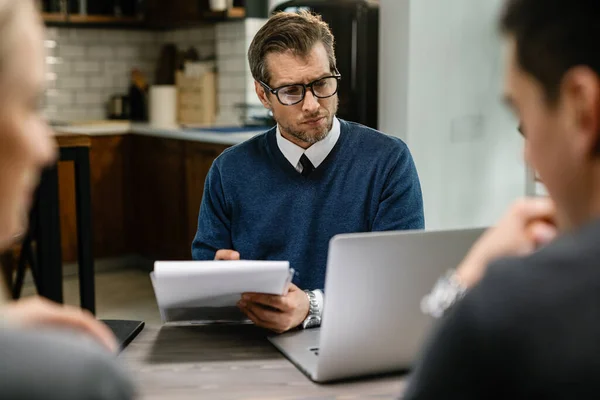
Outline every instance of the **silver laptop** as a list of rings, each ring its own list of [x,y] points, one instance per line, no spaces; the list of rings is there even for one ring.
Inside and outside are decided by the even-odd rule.
[[[284,355],[314,382],[327,382],[358,377],[406,370],[410,368],[432,324],[432,319],[421,312],[420,304],[423,297],[431,290],[438,279],[448,270],[456,267],[479,236],[483,233],[483,228],[446,231],[414,231],[350,234],[338,235],[331,239],[329,246],[324,305],[322,328],[291,332],[268,338]]]

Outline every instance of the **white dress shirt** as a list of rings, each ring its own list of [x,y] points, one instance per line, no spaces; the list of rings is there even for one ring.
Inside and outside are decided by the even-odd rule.
[[[277,127],[277,135],[276,135],[278,147],[285,157],[296,170],[301,173],[303,169],[300,159],[304,153],[316,169],[326,158],[333,149],[339,139],[341,132],[340,121],[334,116],[332,128],[327,136],[322,140],[314,144],[306,150],[292,142],[282,136],[279,125]]]
[[[280,129],[278,124],[276,137],[278,146],[283,155],[298,172],[302,174],[303,167],[299,160],[304,153],[311,162],[315,169],[324,161],[336,145],[341,133],[341,128],[340,121],[334,116],[332,128],[327,136],[322,140],[312,145],[306,150],[292,142],[282,136]],[[318,289],[312,291],[315,295],[319,310],[321,317],[324,305],[324,293]]]

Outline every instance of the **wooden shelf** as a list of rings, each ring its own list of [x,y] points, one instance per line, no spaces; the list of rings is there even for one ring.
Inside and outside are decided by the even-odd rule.
[[[60,25],[67,26],[71,25],[84,26],[114,26],[112,25],[121,26],[126,26],[137,27],[143,25],[144,21],[134,17],[117,17],[105,15],[87,15],[69,14],[69,15],[58,13],[43,13],[42,16],[45,23],[49,25]]]
[[[237,19],[241,19],[245,18],[246,14],[244,7],[234,7],[225,11],[219,12],[221,11],[208,11],[203,14],[204,18],[208,20],[218,20]]]
[[[76,27],[108,27],[131,28],[162,29],[176,28],[201,25],[207,23],[211,23],[229,20],[237,20],[246,18],[246,11],[244,7],[234,7],[223,12],[213,11],[204,11],[198,19],[190,20],[179,20],[176,22],[168,22],[162,23],[155,21],[147,21],[141,20],[135,17],[117,17],[105,15],[84,15],[72,14],[68,15],[60,13],[43,13],[42,16],[45,23],[49,26]]]
[[[48,23],[59,22],[66,22],[66,18],[65,14],[57,13],[42,13],[42,17],[44,22]]]

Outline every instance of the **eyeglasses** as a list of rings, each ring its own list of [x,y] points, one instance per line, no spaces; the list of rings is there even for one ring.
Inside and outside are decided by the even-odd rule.
[[[336,70],[336,74],[319,79],[307,84],[299,84],[285,85],[274,89],[268,86],[265,82],[259,81],[262,86],[277,97],[278,101],[283,105],[290,106],[297,104],[303,101],[305,97],[307,88],[308,90],[309,88],[314,96],[321,99],[334,96],[337,92],[341,76]]]

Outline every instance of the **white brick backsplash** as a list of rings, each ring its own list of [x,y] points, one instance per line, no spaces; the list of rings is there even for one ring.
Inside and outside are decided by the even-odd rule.
[[[217,124],[224,126],[239,125],[241,121],[240,120],[240,114],[236,109],[228,107],[221,107],[219,110],[219,114],[217,118]]]
[[[68,29],[68,36],[69,40],[73,41],[77,41],[79,43],[97,43],[102,37],[102,30],[96,29],[79,28],[75,29],[70,28],[72,29]]]
[[[46,106],[46,108],[42,111],[42,115],[45,120],[50,121],[57,120],[61,119],[62,115],[59,113],[58,109],[53,109],[49,107],[51,106]]]
[[[57,106],[61,106],[72,105],[74,97],[72,92],[67,90],[50,89],[46,91],[46,99],[47,103],[52,105],[56,107]]]
[[[63,89],[85,89],[87,85],[86,84],[86,77],[77,77],[69,76],[67,77],[62,77],[56,81],[57,83],[56,87]]]
[[[106,61],[104,64],[105,71],[110,74],[122,74],[126,73],[130,71],[130,65],[128,62],[124,61]]]
[[[99,89],[112,88],[113,86],[113,79],[110,77],[103,75],[99,76],[94,76],[90,77],[88,83],[88,87],[91,89]]]
[[[227,108],[233,108],[237,105],[245,102],[246,100],[244,91],[239,92],[230,92],[220,93],[219,98],[219,106]]]
[[[59,29],[57,28],[46,28],[45,33],[46,38],[49,39],[56,39],[59,35]]]
[[[186,32],[186,37],[188,42],[195,43],[203,43],[210,42],[214,41],[215,36],[214,35],[214,29],[198,28],[196,29],[188,29]]]
[[[218,41],[217,42],[217,50],[216,54],[219,59],[225,58],[230,56],[233,54],[231,42],[228,40],[223,39]]]
[[[54,49],[57,47],[57,43],[56,40],[55,40],[48,39],[44,40],[44,47],[49,51]]]
[[[217,42],[217,57],[223,57],[227,58],[233,56],[239,57],[240,55],[245,56],[246,52],[246,44],[244,38],[239,39],[230,40],[222,40]]]
[[[247,81],[245,75],[225,75],[229,81],[229,90],[239,92],[246,90],[246,85]]]
[[[73,62],[73,72],[78,73],[98,73],[101,69],[101,61],[76,61],[78,62]]]
[[[68,121],[75,121],[98,120],[106,117],[106,111],[105,107],[101,106],[79,106],[77,107],[72,107],[67,109],[61,110],[60,114],[62,118]]]
[[[116,88],[123,89],[128,88],[130,81],[129,77],[127,76],[117,76],[113,78],[113,87]]]
[[[114,51],[112,46],[106,45],[102,45],[98,46],[89,46],[87,49],[87,59],[97,59],[101,60],[112,59],[114,56]]]
[[[108,44],[117,43],[121,43],[124,35],[123,31],[117,30],[102,30],[101,34],[96,43],[104,43]]]
[[[235,57],[219,59],[218,64],[219,73],[223,73],[227,74],[232,73],[245,73],[246,69],[246,58],[237,56]]]
[[[68,76],[72,69],[72,64],[74,63],[68,62],[64,62],[64,61],[59,63],[48,65],[47,64],[47,69],[48,71],[56,73],[59,77],[62,76]]]
[[[139,68],[145,76],[147,81],[152,84],[161,48],[167,42],[172,41],[182,50],[186,50],[192,45],[203,58],[214,57],[216,53],[215,26],[205,26],[164,32],[111,29],[59,28],[48,28],[45,45],[48,56],[46,63],[49,76],[56,77],[56,80],[47,82],[50,93],[47,97],[47,114],[50,119],[71,120],[83,120],[105,118],[106,110],[105,104],[110,95],[117,93],[126,94],[130,83],[130,72],[132,68]],[[233,31],[228,33],[232,38],[243,31],[243,23],[231,24]],[[232,78],[231,90],[235,90],[238,86],[236,79],[240,80],[240,72],[236,72],[238,77]],[[238,65],[234,70],[240,70],[242,65]],[[237,102],[244,97],[239,94]]]
[[[142,53],[142,58],[145,60],[157,60],[159,56],[159,50],[160,52],[159,46],[158,46],[154,44],[146,44],[143,46]]]
[[[64,59],[82,58],[85,56],[86,48],[84,45],[67,45],[59,44],[58,50],[58,54]]]
[[[137,46],[120,46],[116,48],[116,58],[120,59],[124,59],[133,60],[141,58],[142,52],[141,48]]]
[[[174,32],[173,40],[176,42],[180,42],[187,41],[188,39],[188,31],[187,29],[185,30],[178,30]]]
[[[233,88],[231,76],[222,74],[218,74],[218,84],[217,89],[220,93],[229,91]]]
[[[216,26],[216,40],[219,41],[223,39],[233,39],[245,36],[245,25],[243,21],[237,21],[235,22],[228,22],[218,23]]]
[[[214,43],[210,43],[206,44],[206,43],[196,47],[199,52],[201,57],[209,58],[213,58],[217,55],[216,54]]]
[[[164,33],[163,40],[166,43],[171,43],[175,42],[175,31],[169,31]]]
[[[104,104],[107,100],[102,92],[99,93],[97,92],[80,91],[75,93],[75,104],[79,106],[84,105],[99,105]]]
[[[148,36],[148,32],[140,31],[130,31],[125,35],[123,35],[123,41],[127,43],[135,43],[139,44],[142,43],[146,43],[147,41],[145,37]]]

